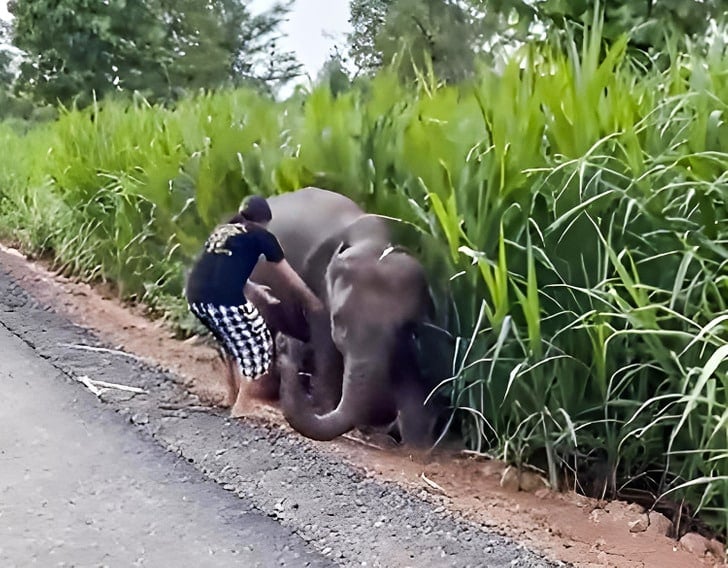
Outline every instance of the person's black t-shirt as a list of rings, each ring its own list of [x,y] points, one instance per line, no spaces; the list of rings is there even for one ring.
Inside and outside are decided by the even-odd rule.
[[[280,262],[284,257],[283,251],[275,236],[262,227],[251,223],[244,224],[227,224],[219,226],[207,240],[203,252],[190,273],[187,284],[186,292],[189,302],[209,303],[220,306],[232,306],[245,304],[244,287],[261,255],[271,262]]]

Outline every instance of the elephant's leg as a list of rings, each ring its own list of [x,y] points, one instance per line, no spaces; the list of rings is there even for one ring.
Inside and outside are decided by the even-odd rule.
[[[400,441],[399,432],[397,428],[397,423],[398,414],[396,406],[396,402],[392,393],[388,393],[389,396],[383,396],[376,400],[371,401],[371,405],[366,423],[357,425],[357,430],[370,442],[382,447],[392,448],[397,446]]]

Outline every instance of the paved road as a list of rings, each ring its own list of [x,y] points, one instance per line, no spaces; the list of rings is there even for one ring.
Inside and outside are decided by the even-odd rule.
[[[106,409],[92,396],[71,383],[37,353],[0,325],[0,528],[0,566],[235,566],[327,566],[332,562],[308,551],[305,543],[274,520],[253,511],[249,504],[204,478],[187,462],[145,439],[117,414]]]

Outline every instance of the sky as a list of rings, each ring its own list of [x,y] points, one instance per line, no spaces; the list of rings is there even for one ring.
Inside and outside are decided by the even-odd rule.
[[[350,3],[346,0],[294,0],[293,9],[283,27],[282,32],[287,36],[281,39],[281,49],[295,52],[311,78],[314,78],[336,44],[343,46],[346,34],[350,28],[348,21]],[[274,4],[274,0],[252,0],[250,9],[255,13],[264,10]],[[8,18],[7,0],[0,0],[0,18]]]
[[[282,29],[285,36],[281,41],[281,49],[295,52],[309,75],[314,78],[332,51],[336,44],[343,48],[346,34],[351,29],[348,22],[349,14],[349,2],[345,0],[295,0],[292,11]],[[251,9],[255,12],[268,8],[274,4],[274,0],[252,0]]]

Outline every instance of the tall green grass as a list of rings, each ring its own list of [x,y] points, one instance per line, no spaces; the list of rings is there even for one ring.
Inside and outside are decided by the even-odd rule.
[[[424,259],[435,291],[440,321],[458,340],[451,373],[441,384],[452,400],[451,424],[473,450],[543,466],[554,486],[570,485],[588,494],[644,500],[685,501],[719,532],[728,526],[728,118],[728,53],[717,42],[707,54],[677,54],[667,70],[635,68],[626,56],[624,42],[602,45],[597,24],[581,45],[568,43],[560,49],[525,46],[497,72],[485,68],[471,85],[443,86],[424,74],[416,87],[405,87],[385,72],[363,88],[334,96],[323,87],[277,103],[246,89],[203,95],[183,101],[173,109],[108,101],[82,111],[66,111],[54,122],[20,135],[0,125],[0,228],[28,250],[50,254],[59,268],[78,276],[117,283],[121,294],[178,317],[179,326],[188,326],[181,297],[185,271],[210,229],[248,193],[274,194],[313,184],[349,195],[370,210],[403,220],[400,237]]]

